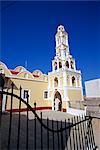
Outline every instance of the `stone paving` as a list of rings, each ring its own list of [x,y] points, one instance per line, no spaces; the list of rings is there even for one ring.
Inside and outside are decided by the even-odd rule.
[[[49,111],[43,110],[42,113],[43,119],[43,123],[47,125],[47,121],[46,120],[48,116],[49,122],[49,127],[52,127],[52,118],[54,121],[54,128],[56,128],[56,122],[58,119],[59,126],[60,128],[61,119],[64,127],[65,124],[64,123],[65,119],[72,118],[73,116],[68,114],[65,112],[60,112],[48,110]],[[1,147],[2,150],[6,150],[7,148],[7,141],[9,126],[9,114],[6,114],[2,116],[1,125],[1,141],[0,139],[1,145],[0,143]],[[12,125],[11,144],[12,142],[11,149],[14,150],[16,149],[15,145],[17,145],[17,139],[18,117],[18,113],[13,113],[12,122],[13,122]],[[20,149],[23,150],[25,149],[26,137],[26,112],[21,112],[21,126],[20,143]],[[29,150],[34,149],[34,137],[33,139],[34,131],[34,116],[32,112],[29,112]],[[100,144],[100,128],[100,122],[93,120],[94,133],[96,141],[96,143],[98,146],[99,148]],[[37,133],[37,149],[40,149],[40,142],[39,144],[40,138],[40,132],[41,126],[37,121],[37,129],[36,127]],[[46,149],[45,147],[47,139],[47,130],[44,130],[43,141],[44,149]],[[50,134],[50,146],[52,150],[52,134]],[[55,140],[55,147],[57,150],[56,145],[57,147],[56,141],[57,143],[56,135]],[[40,117],[40,112],[42,111],[36,111],[39,117]],[[97,138],[98,136],[99,138]]]

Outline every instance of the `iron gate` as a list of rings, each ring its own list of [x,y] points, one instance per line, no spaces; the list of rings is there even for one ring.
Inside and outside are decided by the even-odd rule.
[[[92,125],[92,117],[88,116],[84,116],[80,117],[80,116],[69,118],[64,121],[59,121],[47,119],[43,119],[42,112],[40,112],[40,117],[38,113],[37,115],[36,107],[36,103],[34,103],[34,110],[29,104],[28,95],[27,97],[27,101],[26,101],[21,98],[22,93],[22,89],[20,86],[20,93],[18,97],[13,91],[13,87],[14,85],[12,84],[11,94],[10,92],[6,92],[2,89],[0,92],[1,102],[0,107],[1,105],[0,111],[1,115],[0,113],[1,141],[1,149],[19,149],[23,150],[27,149],[34,150],[38,149],[45,150],[74,150],[92,150],[96,149]],[[9,102],[10,106],[10,111],[5,113],[2,112],[3,96],[6,95],[6,100]],[[15,97],[19,104],[18,112],[17,113],[13,112],[13,103]],[[22,112],[21,111],[21,107],[23,103],[27,108],[26,114]],[[31,120],[29,118],[30,112],[33,117]]]

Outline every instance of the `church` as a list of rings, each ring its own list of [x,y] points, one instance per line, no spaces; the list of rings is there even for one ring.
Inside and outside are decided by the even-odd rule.
[[[76,64],[75,60],[71,54],[69,49],[68,38],[68,34],[65,30],[64,26],[60,25],[57,29],[57,32],[55,36],[56,48],[56,54],[53,60],[52,61],[52,68],[51,72],[48,72],[48,74],[43,74],[40,70],[36,70],[32,72],[30,72],[25,68],[22,66],[18,66],[14,69],[10,69],[2,62],[0,62],[0,73],[3,77],[5,82],[4,85],[4,90],[10,92],[11,90],[11,85],[13,82],[14,86],[14,93],[18,95],[20,94],[20,85],[22,89],[21,97],[26,101],[27,97],[28,94],[29,98],[29,103],[33,109],[34,107],[34,102],[36,102],[38,111],[40,109],[50,109],[55,110],[66,111],[69,106],[69,102],[72,101],[82,101],[83,99],[82,81],[81,76],[81,71],[76,69]],[[7,100],[6,102],[6,95],[3,97],[4,109],[9,110],[10,108],[9,101]],[[17,111],[18,109],[18,100],[15,98],[13,102],[13,111]],[[24,111],[26,107],[23,103],[22,108]]]

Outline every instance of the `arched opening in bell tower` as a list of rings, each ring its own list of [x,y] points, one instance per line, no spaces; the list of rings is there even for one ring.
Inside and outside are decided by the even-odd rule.
[[[57,70],[57,62],[55,62],[54,65],[54,69]]]
[[[59,62],[59,68],[62,68],[62,64],[63,63]]]
[[[54,82],[54,87],[58,87],[58,79],[59,78],[55,77]]]
[[[69,63],[70,62],[66,61],[66,67],[69,68]]]
[[[54,96],[54,102],[53,107],[54,105],[54,110],[59,111],[61,111],[62,107],[62,100],[61,95],[56,89]]]
[[[72,60],[71,63],[71,69],[74,69],[74,64]]]
[[[75,86],[75,77],[73,75],[72,80],[72,85]]]

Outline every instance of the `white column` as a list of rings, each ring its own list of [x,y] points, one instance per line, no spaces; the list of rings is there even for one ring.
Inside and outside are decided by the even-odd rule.
[[[54,77],[52,77],[52,87],[54,91]]]
[[[52,65],[53,73],[55,70],[54,62],[52,60]]]
[[[77,84],[78,80],[75,76],[76,86],[77,88],[78,86],[78,82]]]
[[[82,99],[83,101],[83,91],[82,82],[81,75],[80,77],[80,83],[81,89]]]
[[[51,95],[52,99],[52,110],[54,110],[54,89],[55,91],[54,84],[54,77],[52,77],[52,97]]]
[[[6,98],[6,95],[4,94],[3,93],[2,105],[2,112],[5,112]],[[6,91],[6,90],[5,89],[5,91]]]
[[[65,71],[66,66],[65,68],[65,61],[62,61],[62,67]]]
[[[64,100],[67,100],[68,95],[67,90],[67,75],[65,70],[63,73],[63,78],[64,90]]]
[[[61,86],[60,81],[60,77],[58,77],[58,87],[60,87]]]
[[[59,72],[59,60],[57,58],[57,69]]]
[[[69,69],[71,69],[71,63],[69,58],[68,63],[69,61]]]
[[[72,86],[72,77],[70,75],[70,86]]]
[[[80,74],[79,81],[80,87],[82,87],[82,81],[81,76]]]
[[[76,66],[75,61],[74,59],[74,70],[76,70]]]
[[[49,97],[50,94],[50,85],[51,87],[50,82],[50,78],[48,78],[48,99],[50,96]]]
[[[54,110],[54,95],[53,93],[52,96],[52,110]],[[54,93],[54,89],[53,92]]]

